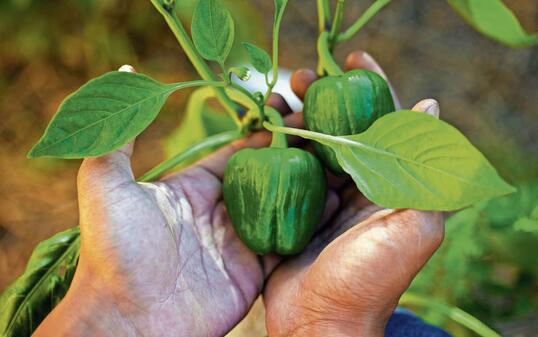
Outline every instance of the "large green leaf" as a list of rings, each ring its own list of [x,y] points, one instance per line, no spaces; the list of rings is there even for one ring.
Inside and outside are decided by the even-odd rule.
[[[411,208],[433,210],[453,210],[465,207],[483,200],[514,192],[514,188],[504,182],[484,156],[454,127],[427,114],[405,110],[389,114],[379,119],[364,133],[358,135],[343,137],[353,142],[349,145],[333,144],[339,162],[352,177],[365,196],[377,204],[385,207],[400,208]]]
[[[450,5],[473,27],[478,31],[486,36],[509,46],[516,47],[521,47],[533,45],[538,43],[538,34],[527,34],[515,16],[504,4],[501,0],[447,0]]]
[[[59,302],[67,292],[76,269],[79,253],[79,228],[77,227],[58,234],[47,240],[40,243],[33,252],[25,271],[0,297],[0,335],[4,337],[11,337],[30,336],[40,323]]]
[[[404,110],[388,114],[380,118],[366,132],[356,135],[336,137],[303,130],[269,127],[276,130],[312,139],[330,147],[335,151],[338,161],[346,172],[350,174],[357,186],[368,199],[381,206],[392,208],[410,208],[426,210],[456,210],[487,199],[514,192],[514,188],[502,180],[488,161],[458,130],[446,123],[426,114],[407,110]]]
[[[132,73],[115,71],[108,73],[90,81],[73,94],[67,97],[62,103],[41,139],[28,154],[28,158],[43,156],[66,158],[78,158],[103,155],[120,147],[138,135],[155,119],[166,100],[171,93],[182,88],[218,83],[203,81],[196,81],[183,83],[165,84],[160,83],[145,75]]]
[[[218,62],[220,64],[224,64],[229,54],[234,41],[234,21],[229,11],[223,7],[219,0],[200,0],[194,10],[191,29],[193,41],[198,51],[205,59]]]

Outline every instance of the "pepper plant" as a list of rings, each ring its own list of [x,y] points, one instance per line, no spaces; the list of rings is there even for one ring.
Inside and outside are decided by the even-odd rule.
[[[286,127],[278,113],[266,104],[278,80],[279,60],[279,31],[288,0],[274,0],[273,36],[271,54],[246,40],[242,45],[250,61],[250,66],[231,66],[228,60],[235,36],[233,15],[217,0],[199,0],[193,12],[190,37],[176,13],[176,0],[150,0],[163,17],[201,78],[189,82],[164,84],[146,75],[119,71],[109,72],[88,82],[64,100],[40,140],[28,153],[28,157],[84,158],[103,155],[116,150],[132,140],[152,123],[170,95],[184,88],[199,87],[191,96],[187,119],[200,112],[200,106],[210,98],[215,98],[227,117],[218,119],[217,128],[223,130],[205,138],[191,141],[192,145],[168,159],[140,177],[138,181],[149,181],[220,146],[262,129],[273,132],[272,147],[258,150],[246,149],[235,154],[228,163],[223,188],[225,203],[237,233],[247,246],[261,254],[272,252],[294,254],[301,251],[313,235],[325,201],[325,177],[320,160],[301,149],[288,148],[285,135],[294,135],[313,141],[318,157],[333,173],[350,175],[357,187],[369,200],[383,207],[446,211],[461,209],[485,200],[514,192],[514,188],[504,181],[488,161],[457,129],[434,117],[408,110],[395,111],[388,84],[378,75],[362,70],[344,73],[332,55],[337,47],[357,34],[372,17],[388,4],[391,0],[375,0],[347,30],[342,27],[345,0],[338,0],[332,12],[330,0],[317,0],[319,31],[317,46],[319,80],[310,87],[306,96],[304,112],[306,130]],[[29,335],[66,293],[78,262],[79,230],[75,227],[41,243],[32,255],[25,273],[1,296],[0,329],[2,336]],[[515,17],[500,0],[446,0],[477,31],[508,46],[521,47],[537,44],[538,35],[526,33]],[[457,320],[482,336],[497,336],[494,332],[471,317],[460,313]],[[250,92],[244,84],[253,69],[264,76],[266,88],[265,92]],[[425,305],[424,299],[407,295],[406,303]],[[453,312],[436,302],[431,308],[446,313]],[[256,170],[263,170],[268,174],[258,175]],[[263,196],[272,198],[269,206]]]

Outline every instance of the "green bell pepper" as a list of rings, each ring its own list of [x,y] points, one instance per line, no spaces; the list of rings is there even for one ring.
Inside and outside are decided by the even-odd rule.
[[[243,149],[234,154],[228,162],[223,182],[223,191],[224,201],[231,221],[240,239],[252,250],[260,254],[265,254],[273,252],[284,255],[298,254],[309,242],[315,231],[325,206],[326,188],[325,174],[322,166],[315,156],[305,151],[295,148],[287,148],[285,135],[274,133],[272,147],[259,149]]]
[[[306,92],[304,104],[304,119],[306,128],[312,131],[338,136],[355,134],[363,132],[380,117],[395,110],[394,104],[388,84],[382,77],[373,72],[365,70],[352,70],[340,76],[328,76],[314,82]],[[313,146],[324,163],[333,173],[340,174],[344,173],[336,158],[335,153],[328,147],[314,142]]]

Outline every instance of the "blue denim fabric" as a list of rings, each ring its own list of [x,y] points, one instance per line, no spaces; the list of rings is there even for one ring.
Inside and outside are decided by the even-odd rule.
[[[385,337],[451,337],[448,333],[436,327],[426,323],[409,311],[404,309],[399,308],[393,313],[386,326],[385,333]]]

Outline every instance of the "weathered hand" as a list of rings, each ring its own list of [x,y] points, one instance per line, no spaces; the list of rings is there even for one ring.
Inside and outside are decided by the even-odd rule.
[[[340,210],[313,240],[302,254],[279,265],[270,277],[264,293],[266,312],[266,324],[270,337],[327,336],[361,336],[376,337],[384,335],[384,327],[402,294],[415,276],[441,243],[444,235],[444,224],[442,214],[412,210],[383,210],[369,203],[357,190],[352,182],[339,179],[330,179],[333,191],[329,193],[328,208],[333,211],[342,200]],[[378,72],[384,77],[382,70],[367,53],[358,52],[350,54],[346,62],[347,68],[362,68]],[[304,97],[307,87],[317,78],[312,71],[300,70],[292,77],[292,87],[300,98]],[[422,100],[413,109],[439,116],[439,107],[435,100]]]
[[[238,141],[221,149],[190,168],[154,183],[136,183],[129,163],[133,147],[132,143],[109,155],[84,160],[78,176],[81,240],[80,259],[72,285],[66,297],[37,330],[36,336],[102,336],[222,336],[244,316],[261,290],[265,277],[276,263],[277,257],[260,258],[239,240],[229,222],[221,196],[221,180],[227,160],[234,152],[243,147],[261,147],[270,144],[270,133],[260,132],[244,140]],[[288,116],[288,124],[297,126],[298,116]],[[273,104],[279,105],[277,96]]]

